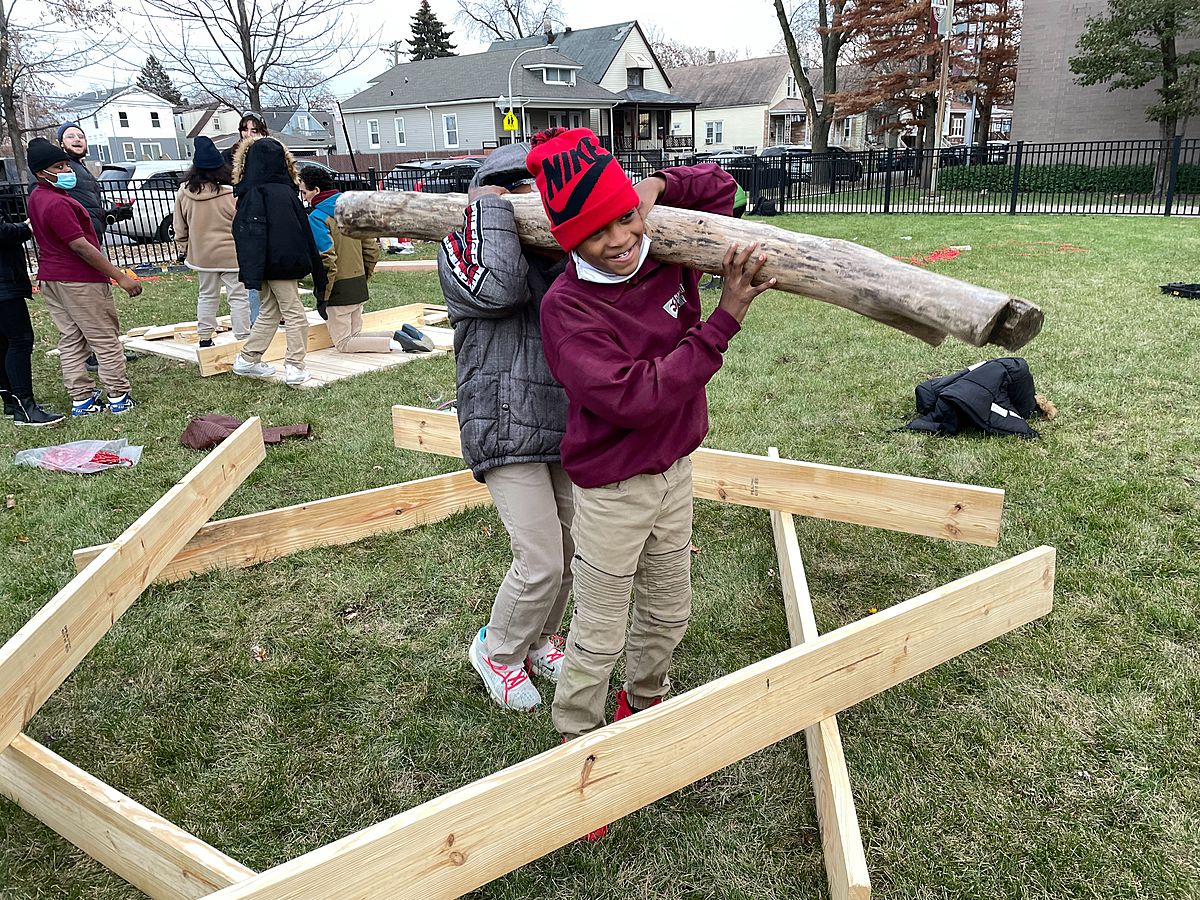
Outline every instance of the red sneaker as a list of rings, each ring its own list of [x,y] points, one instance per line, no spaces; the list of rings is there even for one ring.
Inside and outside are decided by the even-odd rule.
[[[636,713],[642,711],[633,707],[629,701],[625,689],[620,689],[617,695],[617,706],[613,717],[613,721],[619,721]],[[656,699],[652,702],[651,706],[659,705],[662,701],[661,697]]]

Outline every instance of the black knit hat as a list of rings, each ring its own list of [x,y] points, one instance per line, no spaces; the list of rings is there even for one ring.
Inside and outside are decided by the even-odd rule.
[[[226,164],[224,159],[212,140],[206,136],[201,135],[195,138],[194,145],[195,151],[193,159],[193,167],[199,170],[212,170],[219,169]]]
[[[30,171],[36,174],[49,168],[58,162],[69,161],[69,157],[63,150],[44,138],[39,137],[30,141],[27,147],[27,159]]]

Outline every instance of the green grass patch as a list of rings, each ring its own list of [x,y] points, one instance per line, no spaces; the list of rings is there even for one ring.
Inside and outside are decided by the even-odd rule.
[[[949,342],[936,349],[832,306],[777,293],[758,299],[711,387],[711,447],[757,453],[775,444],[786,457],[1000,487],[1007,492],[1001,546],[980,548],[814,520],[797,521],[820,626],[828,630],[1042,543],[1060,550],[1055,609],[1048,617],[856,707],[839,718],[878,898],[1179,898],[1200,896],[1200,768],[1195,751],[1200,674],[1200,438],[1200,306],[1158,293],[1159,282],[1200,280],[1195,223],[1157,219],[942,216],[927,218],[823,215],[775,218],[774,224],[855,241],[905,258],[952,244],[974,248],[934,270],[1033,299],[1046,310],[1046,330],[1022,354],[1060,414],[1034,442],[967,436],[946,440],[895,430],[911,417],[916,382],[1004,352]],[[483,509],[417,530],[149,589],[30,723],[27,732],[70,760],[255,869],[267,868],[541,751],[557,742],[546,709],[526,718],[503,714],[486,697],[465,656],[508,562],[508,541],[494,511]],[[279,445],[219,513],[224,517],[455,470],[457,461],[392,448],[389,405],[430,405],[455,391],[451,359],[415,363],[308,392],[224,376],[201,380],[193,367],[149,356],[130,366],[138,408],[36,432],[0,423],[0,494],[13,494],[16,508],[0,511],[0,640],[12,635],[71,575],[70,550],[114,538],[202,457],[177,443],[189,416],[210,412],[314,424],[314,441]],[[566,847],[478,891],[484,898],[775,898],[825,895],[820,843],[802,741],[792,738],[622,820],[600,845]],[[780,650],[788,643],[767,513],[701,502],[696,505],[695,618],[677,656],[673,679],[682,691]],[[0,801],[0,897],[130,898],[140,895],[6,801]],[[147,446],[140,466],[84,479],[11,466],[13,451],[42,443],[118,435]],[[142,299],[119,299],[122,327],[193,319],[196,282],[178,276],[151,283]],[[439,298],[435,274],[381,274],[372,283],[372,308]],[[34,302],[39,397],[61,409],[67,401],[53,360],[50,317]]]

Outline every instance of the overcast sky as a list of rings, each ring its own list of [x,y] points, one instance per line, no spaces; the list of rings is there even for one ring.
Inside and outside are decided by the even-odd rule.
[[[677,41],[707,49],[736,51],[741,57],[768,55],[781,37],[771,0],[655,0],[649,3],[561,0],[567,25],[578,29],[637,19],[646,31],[655,25]],[[117,54],[87,68],[58,88],[69,94],[95,86],[110,87],[131,82],[154,44],[143,33]],[[416,0],[369,0],[361,6],[346,7],[361,25],[385,23],[378,39],[380,45],[411,37],[409,19],[420,3]],[[368,78],[390,66],[390,55],[363,51],[364,62],[355,72],[337,79],[331,86],[332,92],[343,98],[365,88]],[[451,28],[459,54],[483,51],[487,46],[467,39],[455,18],[456,0],[430,0],[436,15]],[[137,22],[138,14],[133,12],[121,16],[121,21]],[[136,0],[126,0],[134,10],[141,9]]]

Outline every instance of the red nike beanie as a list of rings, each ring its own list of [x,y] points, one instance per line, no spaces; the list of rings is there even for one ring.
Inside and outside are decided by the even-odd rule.
[[[639,198],[624,170],[591,130],[583,128],[542,133],[535,136],[526,163],[530,172],[534,175],[551,228],[551,233],[563,249],[569,252],[590,236],[639,205]]]

